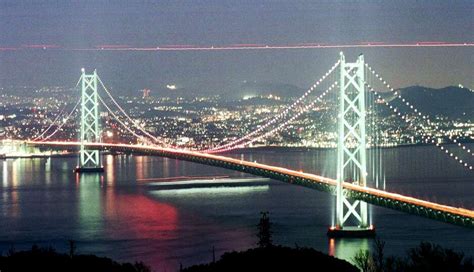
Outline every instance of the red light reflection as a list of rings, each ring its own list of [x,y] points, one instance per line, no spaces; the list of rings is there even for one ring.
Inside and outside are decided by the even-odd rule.
[[[335,255],[336,253],[336,249],[335,240],[334,238],[330,238],[329,240],[329,244],[328,255],[333,256],[337,256]]]
[[[106,199],[104,215],[108,220],[105,221],[111,224],[115,222],[121,222],[121,226],[106,227],[107,231],[112,231],[111,235],[115,237],[128,237],[132,236],[139,239],[148,239],[159,240],[175,238],[177,235],[178,212],[176,208],[168,204],[160,203],[143,195],[121,195],[108,189]]]

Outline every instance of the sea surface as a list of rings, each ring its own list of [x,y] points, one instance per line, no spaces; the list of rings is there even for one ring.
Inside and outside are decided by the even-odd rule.
[[[106,256],[121,261],[144,261],[156,271],[177,271],[181,265],[185,266],[212,261],[213,250],[217,258],[226,251],[243,250],[256,246],[256,227],[262,211],[268,211],[272,224],[274,243],[291,246],[308,246],[350,261],[358,249],[370,249],[373,239],[353,239],[329,240],[325,234],[334,217],[334,197],[326,193],[233,171],[160,157],[129,155],[104,155],[103,160],[105,170],[103,174],[73,174],[78,159],[71,157],[0,160],[0,251],[5,255],[11,247],[17,250],[30,248],[33,244],[52,246],[63,252],[68,251],[68,240],[76,241],[78,253]],[[385,149],[381,151],[383,160],[379,161],[384,173],[384,179],[378,182],[387,190],[459,207],[474,209],[474,174],[434,147],[418,146]],[[404,255],[407,249],[417,245],[422,241],[429,241],[463,252],[469,256],[474,256],[474,230],[451,225],[383,208],[371,207],[371,221],[376,227],[378,236],[386,242],[386,255]],[[335,155],[334,150],[312,150],[266,149],[227,154],[237,158],[281,166],[327,176],[334,175]]]

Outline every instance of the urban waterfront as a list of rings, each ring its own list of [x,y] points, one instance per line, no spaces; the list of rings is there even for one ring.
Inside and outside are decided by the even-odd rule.
[[[353,239],[329,240],[326,235],[327,228],[332,224],[334,211],[333,196],[310,189],[223,169],[165,158],[133,155],[104,155],[105,174],[75,175],[72,170],[77,166],[77,157],[4,160],[0,169],[2,177],[0,215],[0,248],[5,254],[12,246],[18,249],[30,248],[32,244],[51,245],[63,251],[68,250],[67,240],[76,240],[78,252],[108,256],[121,261],[143,261],[159,271],[174,271],[182,264],[186,266],[212,260],[212,251],[214,246],[217,257],[226,251],[247,249],[256,245],[256,227],[261,211],[269,211],[273,226],[275,243],[292,246],[310,246],[349,261],[360,248],[370,248],[371,239]],[[473,209],[474,201],[471,194],[474,189],[473,175],[432,147],[426,146],[382,149],[386,178],[386,190],[454,206]],[[463,252],[468,256],[474,255],[474,231],[382,208],[372,207],[372,219],[380,238],[386,241],[386,254],[404,255],[406,249],[417,245],[421,241],[429,241]],[[233,157],[301,170],[327,176],[334,174],[334,150],[317,150],[267,149],[263,150],[248,150],[227,154]],[[180,184],[173,183],[173,179],[179,180]]]
[[[31,271],[203,272],[242,271],[432,272],[474,271],[474,114],[473,49],[474,1],[221,1],[212,0],[190,1],[34,1],[0,0],[0,241],[0,272]]]

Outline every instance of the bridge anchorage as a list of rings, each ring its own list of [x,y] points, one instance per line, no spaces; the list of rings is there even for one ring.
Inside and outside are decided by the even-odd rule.
[[[104,170],[101,160],[100,151],[91,149],[84,144],[87,143],[100,143],[101,133],[99,124],[98,107],[98,91],[97,84],[98,78],[96,70],[94,70],[93,74],[86,74],[83,67],[81,77],[80,79],[82,87],[81,94],[81,105],[80,150],[79,162],[74,172],[103,172]]]
[[[363,187],[367,187],[367,183],[366,124],[365,119],[366,115],[365,94],[365,73],[364,57],[361,53],[355,63],[347,63],[342,52],[340,54],[340,65],[338,101],[339,105],[338,114],[338,129],[336,195],[335,224],[328,229],[328,237],[369,237],[375,235],[375,229],[368,221],[368,208],[366,202],[359,200],[351,200],[346,197],[347,190],[343,188],[343,182],[347,182],[354,183]]]

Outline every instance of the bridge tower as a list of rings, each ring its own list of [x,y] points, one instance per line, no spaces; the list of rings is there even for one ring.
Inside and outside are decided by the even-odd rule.
[[[363,237],[375,235],[375,231],[372,225],[368,224],[368,210],[367,203],[358,200],[352,201],[347,197],[346,192],[343,188],[343,182],[352,183],[365,187],[367,182],[366,126],[365,83],[365,70],[364,57],[361,53],[355,63],[347,63],[342,52],[340,54],[340,72],[338,102],[339,102],[338,121],[337,175],[335,225],[330,227],[328,232],[328,236],[333,237]]]
[[[98,90],[97,85],[98,77],[95,69],[93,74],[86,74],[83,67],[81,78],[82,91],[81,92],[81,112],[80,143],[81,141],[79,163],[75,171],[78,172],[103,172],[104,170],[102,164],[99,150],[93,150],[86,147],[84,143],[95,143],[100,142],[101,134],[101,130],[99,125],[98,104]]]

